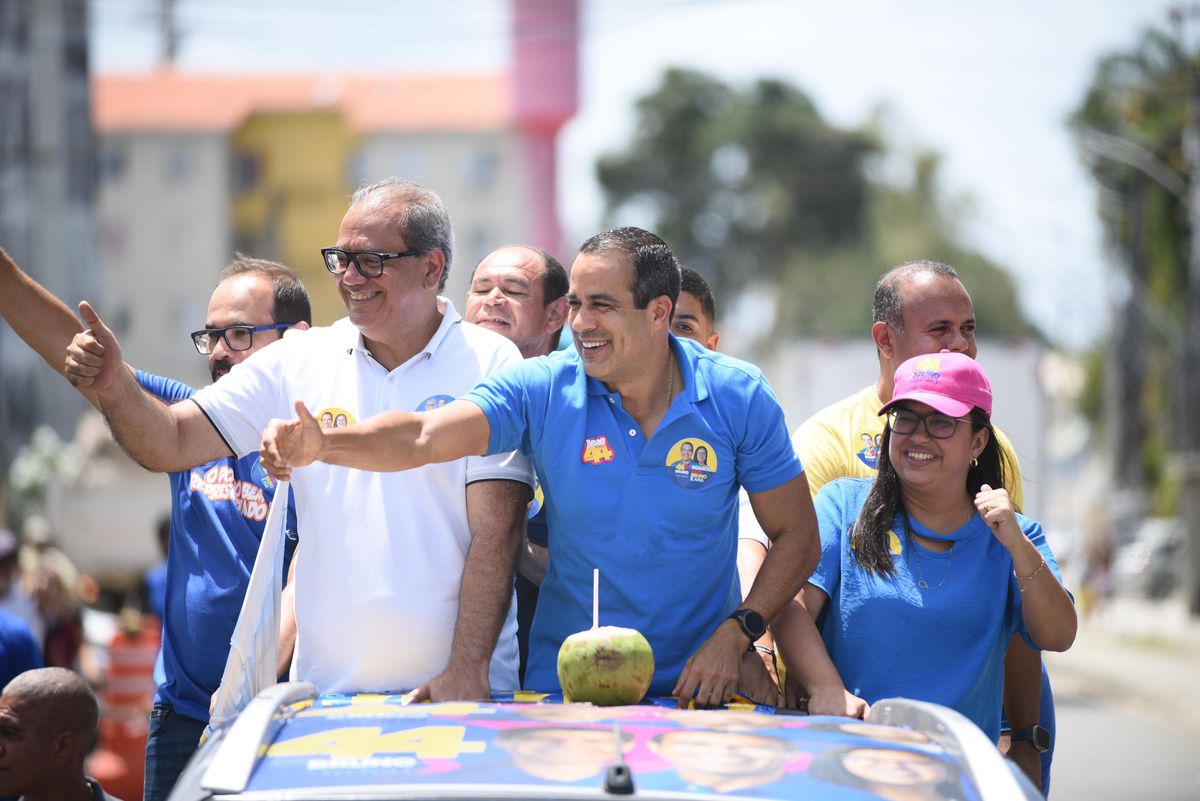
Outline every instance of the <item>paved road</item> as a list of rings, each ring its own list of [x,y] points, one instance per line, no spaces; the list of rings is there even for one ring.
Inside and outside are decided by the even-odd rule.
[[[1085,684],[1055,677],[1055,692],[1059,737],[1053,771],[1050,798],[1059,801],[1082,799],[1089,801],[1197,801],[1200,797],[1200,738],[1174,727],[1158,713],[1150,713],[1100,694]]]

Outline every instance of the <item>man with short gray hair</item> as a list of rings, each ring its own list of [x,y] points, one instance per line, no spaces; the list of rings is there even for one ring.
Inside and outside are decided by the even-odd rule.
[[[533,477],[527,460],[509,453],[490,457],[469,457],[402,474],[381,474],[324,465],[296,474],[293,484],[304,545],[296,566],[296,675],[327,693],[419,688],[416,697],[442,700],[487,698],[492,690],[517,689],[517,655],[511,581]],[[459,396],[501,366],[520,361],[518,349],[503,337],[464,323],[449,300],[438,295],[450,265],[453,243],[449,217],[439,196],[424,187],[399,178],[360,188],[342,220],[335,245],[321,251],[348,316],[330,326],[291,334],[186,402],[167,407],[145,401],[119,369],[120,345],[88,305],[80,304],[89,331],[77,337],[68,352],[66,373],[76,385],[93,391],[119,442],[139,461],[152,469],[178,469],[222,454],[256,451],[269,419],[292,415],[292,399],[300,399],[339,426],[391,409],[426,410]]]

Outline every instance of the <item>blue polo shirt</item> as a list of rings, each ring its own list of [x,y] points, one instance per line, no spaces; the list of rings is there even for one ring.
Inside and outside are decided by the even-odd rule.
[[[519,449],[533,461],[544,491],[550,560],[533,622],[525,687],[543,691],[557,691],[557,652],[565,637],[592,626],[592,568],[600,568],[600,624],[639,629],[651,643],[657,666],[650,693],[670,694],[687,659],[740,603],[741,596],[736,567],[738,488],[766,492],[796,477],[803,470],[789,440],[781,407],[758,368],[670,336],[684,386],[649,441],[622,407],[622,397],[586,375],[579,354],[572,350],[523,361],[488,378],[464,397],[480,406],[490,422],[489,454]]]
[[[210,697],[220,684],[237,620],[276,485],[261,466],[257,452],[240,459],[222,458],[187,470],[169,474],[172,496],[171,527],[167,559],[162,647],[154,671],[158,689],[154,702],[171,704],[179,715],[207,722]],[[190,397],[196,390],[177,381],[138,371],[137,378],[144,390],[170,404]],[[295,546],[296,519],[293,499],[289,499],[285,568]]]

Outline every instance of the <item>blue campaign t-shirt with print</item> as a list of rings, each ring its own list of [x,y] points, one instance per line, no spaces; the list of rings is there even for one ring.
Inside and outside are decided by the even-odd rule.
[[[464,397],[482,408],[490,424],[489,454],[517,449],[532,459],[543,490],[550,558],[533,623],[525,687],[542,691],[557,691],[556,654],[565,637],[592,626],[592,568],[600,569],[599,624],[634,628],[645,634],[654,651],[656,669],[650,692],[670,694],[687,659],[742,600],[736,569],[738,488],[744,484],[751,493],[772,489],[798,476],[802,469],[790,443],[780,406],[758,368],[671,337],[684,386],[649,441],[622,405],[620,396],[586,374],[577,351],[567,351],[521,362],[489,377]]]
[[[162,646],[155,669],[156,702],[171,704],[180,715],[207,722],[211,696],[220,684],[233,632],[249,580],[276,485],[260,464],[257,452],[238,459],[227,456],[187,470],[169,474],[172,495],[171,528],[167,560],[166,597]],[[190,398],[196,390],[175,380],[137,371],[137,379],[144,389],[169,404]],[[296,543],[296,518],[293,498],[289,500],[284,570]]]
[[[850,545],[850,531],[875,480],[843,477],[823,486],[815,501],[821,537],[821,560],[809,580],[830,597],[819,621],[824,643],[848,691],[871,703],[896,695],[948,705],[972,720],[993,739],[999,736],[1006,648],[1013,633],[1021,633],[1034,649],[1021,617],[1021,597],[1013,571],[1012,558],[977,513],[960,529],[947,535],[937,534],[910,517],[908,522],[911,532],[930,539],[954,542],[950,551],[935,553],[908,536],[898,517],[888,537],[895,570],[893,577],[869,573],[859,564]],[[1059,567],[1038,523],[1018,513],[1018,525],[1046,559],[1047,566],[1061,582]]]

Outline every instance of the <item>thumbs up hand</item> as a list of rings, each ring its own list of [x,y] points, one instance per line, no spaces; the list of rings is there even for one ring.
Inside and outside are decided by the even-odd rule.
[[[65,374],[69,381],[79,389],[89,389],[101,393],[112,388],[117,377],[124,368],[121,347],[115,336],[87,301],[79,303],[79,316],[86,330],[75,335],[66,352]]]
[[[306,466],[319,458],[324,440],[324,434],[319,423],[302,401],[295,401],[296,420],[271,420],[264,432],[260,450],[260,461],[265,470],[277,480],[290,480],[292,468]]]

